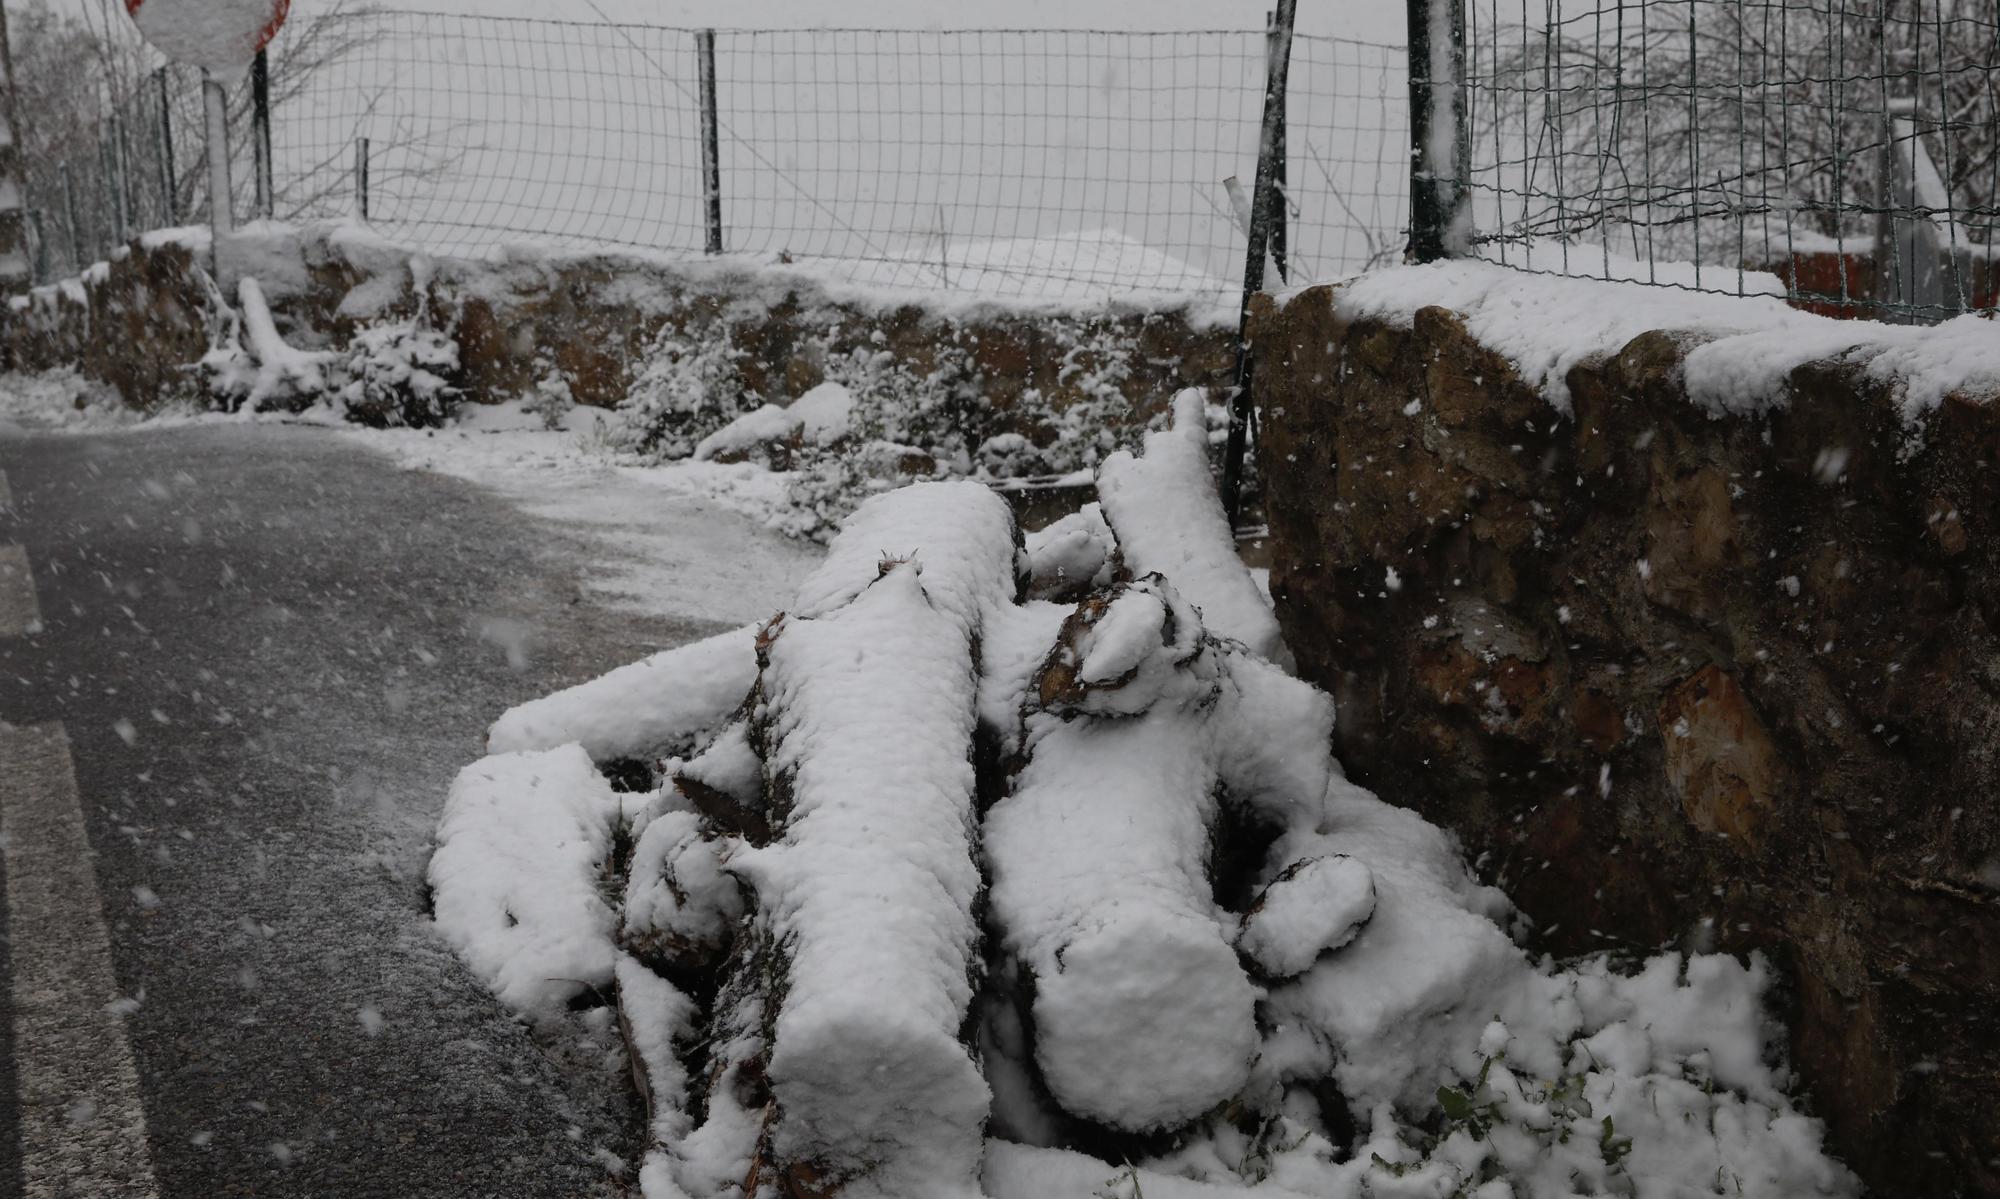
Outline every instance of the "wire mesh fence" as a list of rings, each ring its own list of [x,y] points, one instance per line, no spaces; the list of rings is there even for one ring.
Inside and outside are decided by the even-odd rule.
[[[2000,9],[1989,0],[1594,0],[1464,0],[1464,116],[1461,178],[1481,255],[1520,269],[1629,279],[1705,291],[1772,292],[1831,315],[1926,321],[1995,305],[2000,247]]]
[[[713,33],[721,250],[891,286],[1033,296],[1233,295],[1241,267],[1267,71],[1266,32],[817,29]],[[435,252],[468,254],[522,241],[568,248],[623,247],[691,257],[708,251],[698,30],[373,10],[290,27],[272,51],[272,214],[283,220],[365,214],[387,236]],[[1407,64],[1401,47],[1302,34],[1293,42],[1284,154],[1285,260],[1294,282],[1336,278],[1400,255],[1407,218]],[[203,216],[198,78],[169,70],[163,94],[172,133],[130,159],[98,169],[88,151],[71,156],[84,206],[71,223],[45,181],[32,186],[58,275],[100,255],[133,227]],[[247,86],[231,94],[239,214],[249,211],[251,175]],[[173,174],[174,213],[157,197],[121,221],[109,197]],[[158,125],[156,112],[120,113],[100,133]]]

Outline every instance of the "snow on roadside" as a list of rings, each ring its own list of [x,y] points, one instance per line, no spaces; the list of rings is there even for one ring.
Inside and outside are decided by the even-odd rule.
[[[786,476],[752,464],[684,462],[655,467],[616,465],[594,411],[571,412],[563,429],[551,430],[518,402],[461,406],[458,419],[442,430],[370,429],[347,424],[323,407],[294,416],[179,410],[142,414],[125,407],[108,386],[68,370],[0,375],[0,431],[77,434],[142,433],[163,428],[249,421],[322,426],[409,469],[431,471],[484,486],[533,516],[548,520],[583,543],[586,556],[585,586],[610,607],[665,617],[737,625],[770,618],[817,563],[823,550],[769,528],[773,516],[789,508]]]
[[[464,406],[455,424],[432,432],[343,428],[341,434],[412,469],[428,470],[483,485],[527,512],[582,536],[588,551],[585,585],[609,606],[673,617],[742,625],[766,619],[779,610],[820,557],[821,549],[780,535],[765,523],[787,505],[785,477],[754,465],[687,462],[658,467],[616,466],[588,409],[570,412],[566,430],[545,430],[539,418],[512,402],[493,406]]]
[[[157,428],[221,418],[189,411],[143,414],[126,406],[111,386],[82,375],[73,368],[66,367],[44,372],[10,372],[0,375],[0,431],[86,433],[101,433],[141,428]]]
[[[828,446],[851,433],[854,398],[851,391],[837,382],[823,382],[785,406],[768,403],[733,420],[697,444],[692,458],[707,462],[725,454],[745,454],[766,443],[784,441],[796,435],[809,445]]]

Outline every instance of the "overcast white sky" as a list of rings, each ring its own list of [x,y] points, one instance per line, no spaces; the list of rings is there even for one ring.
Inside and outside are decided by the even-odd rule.
[[[600,20],[597,9],[614,21],[686,26],[780,28],[806,26],[880,26],[914,28],[1025,27],[1157,30],[1261,27],[1272,0],[671,0],[575,0],[425,0],[417,4],[387,0],[382,7],[587,21]],[[1400,0],[1300,0],[1298,23],[1300,31],[1395,42],[1403,41],[1404,5]],[[54,0],[80,9],[101,7],[106,0]],[[295,11],[308,12],[322,6],[325,0],[294,0]],[[122,14],[122,0],[112,0],[109,6]]]

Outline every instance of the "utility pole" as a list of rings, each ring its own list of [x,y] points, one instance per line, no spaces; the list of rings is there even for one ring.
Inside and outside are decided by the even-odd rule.
[[[28,247],[28,231],[18,138],[18,112],[4,6],[0,6],[0,290],[8,294],[24,293],[32,284],[33,270]]]

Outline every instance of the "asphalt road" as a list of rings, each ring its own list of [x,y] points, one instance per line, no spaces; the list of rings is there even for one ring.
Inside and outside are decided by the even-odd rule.
[[[149,1161],[155,1195],[405,1197],[603,1195],[609,1189],[594,1150],[625,1151],[621,1118],[601,1102],[601,1081],[556,1064],[428,931],[421,883],[431,830],[452,774],[479,753],[485,726],[505,707],[716,627],[618,613],[596,605],[581,588],[575,542],[473,486],[401,470],[327,432],[274,426],[209,426],[79,438],[0,433],[0,544],[24,547],[41,631],[0,630],[0,722],[67,734],[76,800],[17,769],[0,969],[16,1019],[0,1022],[0,1195],[113,1193],[112,1185],[50,1183],[46,1163],[135,1135]],[[116,1099],[71,1104],[59,1120],[23,1101],[52,1061],[135,1070],[143,1128],[134,1132]],[[108,1010],[93,995],[74,1004],[78,1054],[25,1052],[67,1008],[22,996],[21,973],[33,967],[87,993],[93,937],[109,944]],[[74,853],[42,817],[80,809]],[[91,877],[100,908],[64,885]],[[117,1067],[115,1030],[122,1021],[130,1067]]]

